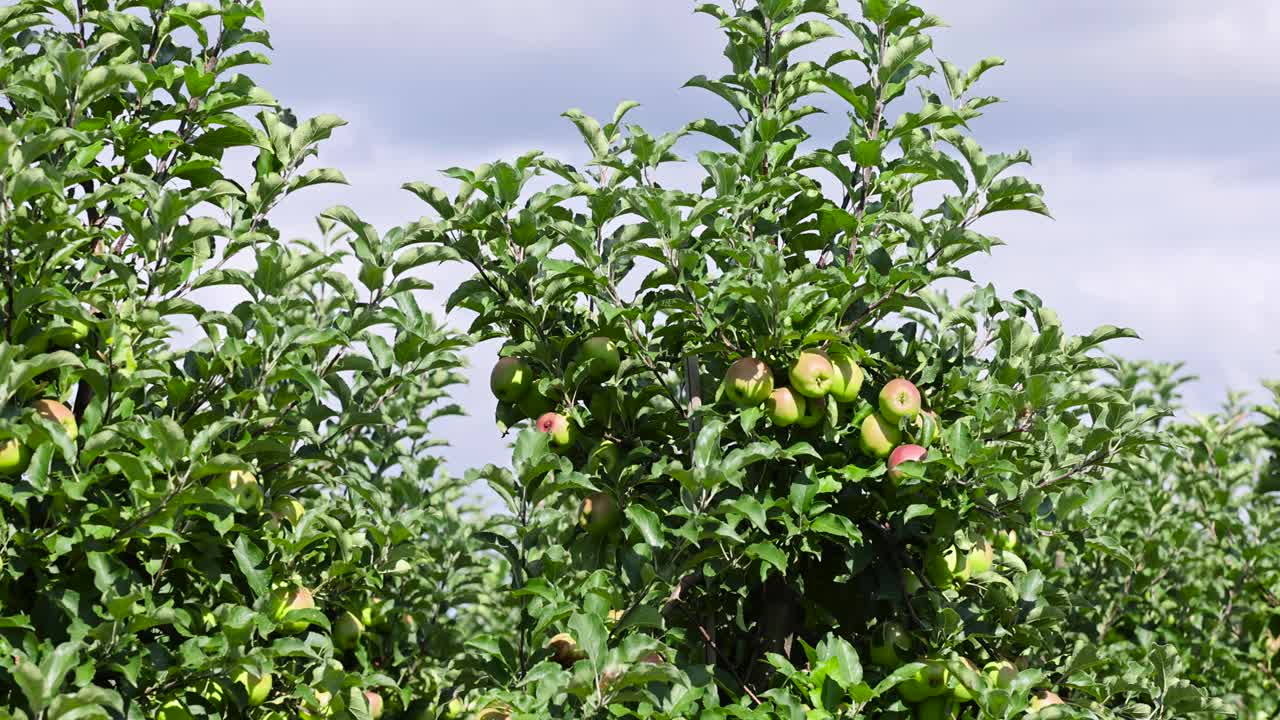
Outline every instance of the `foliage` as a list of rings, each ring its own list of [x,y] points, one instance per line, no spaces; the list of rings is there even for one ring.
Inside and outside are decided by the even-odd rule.
[[[629,101],[605,124],[576,110],[565,114],[582,134],[592,160],[581,169],[539,153],[446,173],[461,185],[455,193],[421,183],[408,185],[436,213],[411,230],[438,241],[443,256],[474,267],[448,304],[474,312],[473,333],[502,340],[507,364],[495,372],[499,422],[514,433],[513,464],[477,471],[506,505],[501,531],[483,536],[511,565],[509,602],[519,610],[517,626],[473,640],[489,680],[469,702],[486,717],[1020,717],[1052,687],[1069,702],[1040,712],[1044,717],[1187,716],[1210,711],[1206,694],[1170,677],[1167,689],[1089,673],[1095,654],[1061,636],[1069,598],[1007,545],[992,561],[991,541],[1051,526],[1073,538],[1122,490],[1107,473],[1132,471],[1142,450],[1158,443],[1154,422],[1162,410],[1138,409],[1123,389],[1094,382],[1094,373],[1115,365],[1099,349],[1132,332],[1108,326],[1075,338],[1031,292],[1006,297],[970,282],[962,261],[1000,244],[978,228],[993,213],[1020,210],[1047,214],[1038,185],[1011,172],[1030,156],[986,151],[966,129],[996,99],[973,94],[979,78],[1002,61],[987,58],[968,69],[932,59],[930,32],[942,23],[909,1],[863,0],[858,17],[825,0],[765,0],[699,6],[727,35],[728,74],[688,82],[723,99],[730,112],[657,135],[625,122]],[[858,445],[882,384],[898,376],[914,382],[942,428],[925,463],[906,463],[899,481]],[[760,402],[806,349],[851,354],[868,377],[852,402],[820,401],[817,428],[781,427]],[[694,151],[703,176],[691,186],[660,182],[680,147]],[[872,662],[873,639],[893,623],[906,627],[910,645],[900,656]],[[759,358],[774,372],[727,390],[721,381],[742,358]],[[847,131],[832,139],[812,132],[825,108],[848,114]],[[619,369],[583,351],[593,338],[607,338],[621,351]],[[990,662],[1016,662],[1016,681],[1003,685],[974,670]],[[905,418],[893,428],[923,444],[932,433]],[[951,675],[938,695],[920,684],[945,667]],[[945,279],[971,286],[957,301],[938,288]],[[596,522],[600,507],[623,509],[617,522]],[[1163,676],[1173,669],[1145,664],[1137,673]],[[832,53],[816,41],[839,39]]]
[[[392,709],[433,698],[463,673],[447,655],[488,624],[478,612],[448,619],[496,583],[502,567],[472,547],[473,510],[460,503],[462,484],[441,474],[428,432],[432,420],[458,410],[445,402],[445,388],[459,381],[459,339],[420,308],[413,294],[425,286],[410,271],[433,256],[419,238],[396,230],[382,236],[344,207],[329,212],[319,223],[321,242],[284,240],[269,218],[286,196],[318,183],[344,182],[337,170],[311,167],[319,143],[344,123],[331,115],[299,121],[243,73],[266,60],[262,2],[19,1],[0,8],[0,273],[4,284],[0,310],[0,444],[14,453],[0,484],[0,716],[20,718],[293,717],[327,691],[334,717],[369,718],[364,690],[379,689]],[[367,615],[370,631],[350,650],[335,648],[328,631],[345,609]],[[35,399],[53,400],[74,415],[79,437],[33,411]],[[272,673],[265,704],[252,708],[241,673]],[[283,602],[298,588],[309,590],[315,607],[286,614]]]

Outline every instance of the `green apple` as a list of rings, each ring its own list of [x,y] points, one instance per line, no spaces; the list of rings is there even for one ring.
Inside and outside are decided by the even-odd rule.
[[[805,398],[789,388],[783,387],[773,390],[765,404],[766,414],[774,425],[781,427],[786,427],[797,423],[803,414],[805,406]]]
[[[902,438],[901,433],[897,426],[879,415],[872,413],[865,418],[861,424],[859,441],[862,450],[865,454],[880,459],[888,458],[895,446],[899,444]]]
[[[32,407],[39,416],[50,421],[61,425],[68,436],[73,442],[78,436],[78,425],[75,417],[71,410],[62,403],[52,399],[41,399],[32,403]]]
[[[599,442],[589,455],[586,470],[592,474],[600,473],[611,477],[620,466],[623,457],[621,447],[612,440],[605,439]]]
[[[874,664],[887,670],[895,669],[902,664],[902,654],[909,652],[911,645],[911,639],[899,623],[893,622],[888,622],[881,625],[875,630],[870,648],[870,658]]]
[[[578,661],[586,658],[586,653],[582,651],[575,639],[569,633],[558,633],[549,640],[546,646],[551,652],[553,661],[567,669],[571,668]]]
[[[992,545],[984,540],[977,543],[971,548],[966,557],[966,570],[969,577],[980,575],[987,572],[991,569],[994,559],[994,551]]]
[[[524,416],[532,419],[554,410],[557,404],[545,395],[535,386],[531,386],[527,393],[516,402],[516,406]]]
[[[532,370],[524,360],[513,357],[503,357],[498,360],[491,372],[490,381],[491,390],[495,397],[504,402],[515,403],[522,399],[528,392],[532,383]]]
[[[928,451],[924,447],[912,444],[898,446],[892,450],[887,461],[888,474],[891,480],[897,481],[903,478],[904,474],[897,466],[907,462],[920,462],[927,458]]]
[[[756,407],[767,401],[774,389],[774,383],[772,371],[766,363],[753,357],[739,359],[731,365],[724,378],[724,392],[731,402],[742,408]]]
[[[830,389],[830,396],[838,402],[853,402],[857,400],[865,379],[865,374],[852,355],[840,352],[826,354],[833,370],[833,376]]]
[[[509,720],[510,714],[508,710],[500,707],[490,707],[481,711],[477,716],[477,720]]]
[[[238,507],[245,510],[254,510],[261,506],[263,497],[261,488],[255,475],[251,472],[240,470],[234,470],[219,476],[210,484],[210,488],[216,492],[230,491],[234,497]]]
[[[272,513],[278,518],[286,521],[290,524],[295,526],[301,521],[305,514],[305,506],[298,500],[290,496],[282,496],[276,498],[272,504]]]
[[[891,381],[883,387],[879,396],[879,406],[881,414],[895,426],[903,419],[914,420],[920,411],[921,403],[921,397],[918,389],[914,384],[907,380],[899,378]]]
[[[365,631],[365,626],[357,616],[349,611],[344,611],[333,626],[333,638],[335,645],[342,649],[352,649],[358,644]]]
[[[592,379],[601,380],[612,377],[618,372],[621,360],[619,350],[613,339],[607,337],[597,336],[586,341],[582,347],[579,361],[588,365],[588,374]]]
[[[244,688],[248,696],[248,706],[255,707],[262,705],[270,695],[273,683],[272,673],[264,673],[260,674],[248,668],[242,668],[233,680],[238,683]]]
[[[801,353],[791,367],[789,371],[789,376],[792,387],[801,394],[810,398],[816,398],[825,397],[831,390],[835,374],[834,367],[824,352],[809,350]]]
[[[916,673],[915,679],[924,685],[928,696],[932,697],[940,695],[946,692],[950,683],[950,673],[945,664],[939,661],[931,661]]]
[[[1003,532],[997,531],[993,539],[995,548],[1001,550],[1012,550],[1016,548],[1018,543],[1018,537],[1016,531],[1011,530]]]
[[[312,593],[307,588],[299,586],[291,589],[281,587],[272,593],[270,604],[270,615],[284,633],[290,635],[301,633],[310,625],[310,621],[303,619],[286,621],[286,617],[292,612],[300,610],[308,610],[316,607]]]
[[[958,552],[954,545],[943,551],[935,547],[931,548],[926,555],[924,569],[926,576],[932,584],[941,589],[951,588],[957,575],[962,568],[959,564]]]
[[[942,696],[928,698],[915,707],[914,718],[917,720],[946,720],[951,717],[949,698]]]
[[[365,691],[364,695],[369,711],[369,715],[372,720],[379,720],[383,714],[384,708],[384,704],[383,699],[380,694],[374,691]]]
[[[579,514],[579,525],[589,534],[595,536],[602,536],[607,534],[619,524],[621,517],[620,509],[617,502],[609,493],[598,492],[590,495],[582,501]]]
[[[1016,667],[1012,663],[1001,661],[999,662],[989,662],[984,668],[984,672],[987,677],[989,685],[994,688],[1001,689],[1009,689],[1019,673]]]
[[[1061,697],[1052,691],[1045,691],[1042,695],[1033,697],[1030,702],[1029,708],[1031,712],[1038,712],[1047,707],[1057,705],[1065,704]]]
[[[825,420],[827,412],[827,397],[821,397],[819,398],[806,398],[803,406],[801,415],[796,424],[802,428],[810,429],[818,426]]]
[[[11,476],[20,474],[26,470],[30,460],[30,452],[26,445],[14,437],[7,441],[0,441],[0,476]]]
[[[306,708],[300,711],[300,716],[301,720],[323,720],[332,716],[332,709],[330,705],[332,697],[330,693],[325,691],[315,691],[315,706]]]
[[[190,712],[187,707],[186,703],[179,699],[173,699],[164,704],[157,712],[156,716],[156,720],[194,720],[194,716]]]
[[[557,452],[563,452],[573,446],[574,436],[573,425],[568,418],[556,412],[542,413],[535,425],[539,432],[545,432],[551,439],[551,449]]]

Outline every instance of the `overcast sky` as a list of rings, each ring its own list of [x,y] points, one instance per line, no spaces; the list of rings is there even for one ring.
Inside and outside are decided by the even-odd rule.
[[[1024,287],[1041,295],[1076,332],[1106,323],[1135,327],[1145,340],[1115,347],[1131,357],[1183,361],[1203,379],[1188,394],[1193,408],[1214,409],[1227,389],[1251,390],[1261,377],[1280,378],[1280,251],[1274,215],[1280,206],[1280,147],[1273,130],[1280,112],[1280,3],[1271,0],[969,0],[924,3],[952,25],[935,36],[938,56],[965,66],[987,55],[1003,55],[1010,64],[987,75],[982,93],[1004,97],[974,129],[989,152],[1028,148],[1037,162],[1027,173],[1044,187],[1056,219],[1009,217],[985,227],[1009,244],[973,264],[975,277],[1008,293]],[[301,116],[332,111],[351,122],[323,147],[321,161],[344,171],[352,186],[307,191],[284,207],[276,223],[293,235],[314,235],[310,218],[330,204],[347,204],[383,229],[426,214],[425,206],[398,187],[409,180],[438,181],[441,168],[473,165],[535,149],[580,162],[579,137],[559,113],[575,107],[606,116],[621,99],[644,104],[630,118],[657,133],[721,109],[705,91],[679,89],[691,75],[723,73],[722,42],[712,19],[694,14],[689,0],[470,0],[463,2],[408,0],[270,0],[268,19],[275,47],[273,67],[255,72],[256,79]],[[452,471],[510,457],[494,427],[486,377],[496,349],[490,344],[471,353],[473,385],[460,393],[472,415],[442,424]],[[435,276],[442,293],[463,278]]]

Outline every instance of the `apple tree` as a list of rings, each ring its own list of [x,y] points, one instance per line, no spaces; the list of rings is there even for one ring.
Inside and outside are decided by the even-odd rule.
[[[1047,214],[1040,186],[1016,172],[1031,156],[983,148],[967,127],[997,100],[976,92],[982,75],[1003,63],[994,57],[964,66],[933,58],[931,35],[942,21],[905,0],[863,0],[850,15],[834,0],[735,0],[697,5],[726,35],[726,72],[687,83],[724,101],[724,112],[659,134],[627,122],[631,101],[604,121],[570,110],[590,158],[582,167],[538,153],[446,173],[458,187],[406,186],[433,209],[412,231],[433,237],[448,258],[472,267],[448,303],[474,314],[473,333],[503,343],[492,381],[499,423],[511,432],[512,461],[477,471],[506,506],[487,542],[509,562],[513,627],[471,640],[485,680],[461,705],[485,717],[801,718],[872,717],[1144,717],[1194,714],[1212,706],[1203,692],[1182,684],[1164,693],[1087,672],[1096,655],[1062,634],[1069,605],[1042,570],[1024,564],[1018,539],[1096,514],[1116,492],[1098,480],[1111,469],[1125,469],[1153,441],[1158,411],[1139,410],[1120,388],[1095,381],[1095,372],[1115,365],[1101,349],[1132,332],[1109,326],[1077,337],[1030,291],[1006,295],[970,279],[965,262],[1001,244],[984,229],[991,215],[1015,211]]]
[[[459,501],[463,485],[442,473],[430,431],[433,420],[456,411],[444,394],[459,378],[461,338],[421,309],[414,269],[436,254],[422,237],[397,230],[381,234],[343,207],[325,214],[311,240],[288,240],[272,222],[274,210],[289,196],[319,183],[343,183],[339,171],[314,166],[319,144],[343,123],[332,115],[299,120],[250,78],[269,45],[261,1],[19,0],[0,8],[0,520],[0,716],[8,718],[368,718],[430,701],[464,674],[447,653],[494,624],[444,613],[483,599],[501,572],[473,542],[474,511]]]

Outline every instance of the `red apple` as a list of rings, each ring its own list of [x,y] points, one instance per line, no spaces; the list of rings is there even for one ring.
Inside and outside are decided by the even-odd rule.
[[[780,427],[787,427],[799,421],[804,412],[805,398],[789,388],[784,387],[775,389],[770,395],[765,406],[767,415],[774,424]]]
[[[865,418],[860,429],[860,444],[863,452],[870,456],[882,459],[888,457],[894,448],[901,440],[901,433],[895,424],[891,423],[879,415],[872,413]]]
[[[921,399],[920,392],[914,384],[907,380],[899,378],[891,381],[883,387],[879,396],[879,405],[881,414],[888,420],[896,426],[902,419],[913,419],[918,415],[921,405]]]
[[[316,608],[312,593],[306,588],[301,586],[292,589],[284,588],[278,589],[272,594],[270,608],[272,618],[280,627],[283,632],[290,635],[297,634],[304,631],[310,624],[310,620],[298,620],[284,621],[290,612],[301,610],[307,610]]]
[[[896,481],[902,478],[904,474],[898,467],[901,463],[922,461],[927,457],[928,451],[923,446],[909,444],[896,447],[890,454],[887,463],[889,477]]]
[[[70,439],[74,441],[78,436],[78,427],[76,419],[72,411],[63,404],[55,400],[49,399],[41,399],[32,403],[33,410],[43,418],[61,425]]]
[[[818,398],[826,396],[830,392],[835,376],[835,371],[829,359],[824,353],[817,351],[803,351],[789,370],[789,375],[792,386],[799,393],[810,398]]]
[[[599,336],[592,338],[585,342],[581,350],[580,361],[588,365],[588,373],[591,378],[598,380],[606,379],[615,375],[620,367],[621,358],[617,345],[611,338]]]
[[[572,425],[566,416],[553,412],[548,412],[539,417],[536,423],[537,430],[549,435],[551,447],[558,451],[563,451],[568,449],[572,446],[575,434]]]
[[[833,369],[833,377],[829,394],[838,402],[853,402],[857,400],[864,381],[864,373],[851,354],[836,352],[827,355]]]
[[[759,406],[766,401],[774,390],[773,372],[766,363],[754,357],[740,359],[731,365],[724,378],[724,393],[734,404],[744,408]]]
[[[503,357],[497,361],[491,373],[490,382],[491,391],[501,401],[515,403],[522,399],[528,392],[532,383],[532,371],[528,364],[519,358],[511,357]]]

